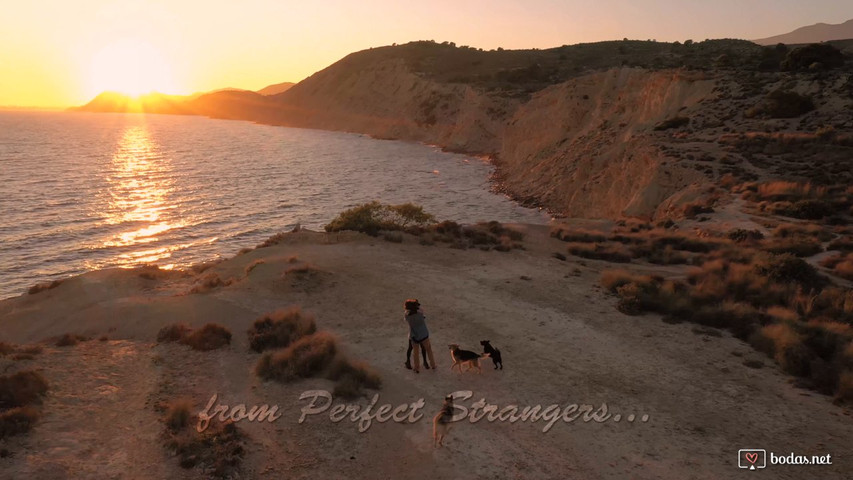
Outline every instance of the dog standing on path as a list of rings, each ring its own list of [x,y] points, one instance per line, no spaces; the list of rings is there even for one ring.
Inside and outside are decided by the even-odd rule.
[[[450,344],[448,346],[450,350],[452,360],[451,371],[452,371],[454,367],[458,367],[461,374],[463,372],[462,365],[468,365],[466,370],[477,369],[478,373],[481,373],[480,359],[489,356],[488,354],[479,354],[475,352],[461,349],[458,344]]]
[[[433,420],[433,429],[434,449],[443,446],[443,440],[451,428],[451,423],[454,412],[453,399],[452,395],[448,395],[445,399],[441,409],[435,416]]]
[[[502,363],[501,354],[499,350],[491,346],[489,340],[484,340],[479,343],[483,346],[484,352],[485,353],[489,354],[493,361],[495,370],[500,367],[501,371],[503,367]]]

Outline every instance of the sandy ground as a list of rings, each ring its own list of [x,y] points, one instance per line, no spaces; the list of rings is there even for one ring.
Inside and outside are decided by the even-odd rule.
[[[218,264],[210,270],[237,282],[207,293],[186,295],[195,277],[184,272],[163,272],[145,279],[139,270],[104,270],[76,277],[51,290],[0,302],[0,340],[22,344],[40,342],[69,331],[95,338],[65,349],[49,345],[31,361],[0,358],[0,374],[27,368],[39,369],[51,384],[40,423],[27,435],[9,438],[3,445],[12,455],[0,460],[1,479],[122,478],[206,478],[202,469],[182,470],[159,440],[163,427],[154,405],[180,397],[192,398],[200,411],[213,393],[225,404],[276,404],[283,416],[273,423],[238,423],[249,438],[241,478],[438,478],[715,479],[738,478],[737,449],[762,448],[777,454],[832,455],[833,466],[768,466],[765,475],[783,479],[852,478],[853,418],[826,396],[795,388],[774,363],[730,335],[687,324],[664,324],[656,314],[629,318],[612,308],[616,301],[596,285],[604,262],[553,259],[566,245],[548,237],[547,227],[520,227],[527,231],[526,249],[504,253],[421,245],[411,236],[399,244],[355,234],[292,233],[276,246],[255,250]],[[379,403],[402,404],[425,399],[424,418],[414,424],[376,423],[362,434],[353,422],[332,423],[327,415],[312,416],[300,425],[301,392],[312,389],[333,389],[330,381],[315,378],[288,385],[261,382],[252,372],[259,356],[249,350],[245,333],[252,321],[265,312],[295,304],[317,315],[319,328],[335,332],[349,356],[365,360],[381,374],[384,384]],[[496,405],[606,404],[611,415],[621,414],[621,421],[557,423],[543,434],[544,422],[456,422],[443,449],[432,449],[431,420],[448,392],[472,390],[474,396],[460,404],[467,407],[480,398]],[[403,368],[405,328],[402,317],[402,301],[417,296],[426,311],[439,369],[416,374]],[[157,345],[154,338],[161,327],[178,321],[197,326],[217,321],[235,332],[231,347],[203,354],[179,345]],[[476,350],[485,338],[502,351],[506,369],[495,372],[487,360],[482,375],[449,371],[448,342]],[[293,255],[320,271],[304,277],[282,276]],[[761,360],[763,368],[747,368],[744,360]],[[263,260],[247,277],[245,266]]]

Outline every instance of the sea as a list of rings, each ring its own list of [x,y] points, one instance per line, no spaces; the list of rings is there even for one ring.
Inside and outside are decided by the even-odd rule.
[[[544,211],[524,207],[490,189],[491,164],[480,158],[444,152],[432,146],[409,142],[378,140],[365,135],[261,125],[248,122],[173,115],[0,111],[0,299],[20,295],[35,284],[103,268],[157,264],[164,268],[181,268],[196,263],[233,255],[243,248],[254,246],[274,234],[300,226],[318,231],[344,209],[374,200],[392,204],[414,202],[439,219],[467,223],[493,221],[544,224],[551,219]]]

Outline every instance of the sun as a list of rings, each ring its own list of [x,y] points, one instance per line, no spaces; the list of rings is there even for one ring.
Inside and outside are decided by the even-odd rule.
[[[135,39],[121,39],[105,46],[96,53],[92,59],[91,76],[92,90],[97,93],[108,91],[113,91],[132,96],[137,96],[155,91],[163,93],[174,93],[175,89],[173,82],[171,68],[159,51],[146,41]]]

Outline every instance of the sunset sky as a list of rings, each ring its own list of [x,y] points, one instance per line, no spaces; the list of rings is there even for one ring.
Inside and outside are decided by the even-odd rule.
[[[819,22],[840,23],[853,18],[853,2],[824,0],[599,0],[592,2],[584,0],[432,0],[424,3],[383,0],[298,2],[283,0],[246,0],[239,2],[188,0],[31,0],[5,3],[0,21],[0,106],[62,107],[84,103],[106,88],[136,94],[154,89],[180,95],[226,87],[256,89],[283,81],[298,81],[349,53],[366,48],[423,39],[445,40],[486,49],[544,47],[625,38],[666,41],[713,38],[762,38]]]

